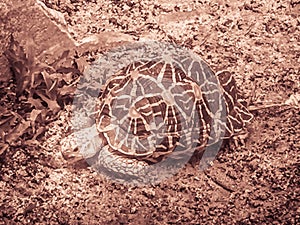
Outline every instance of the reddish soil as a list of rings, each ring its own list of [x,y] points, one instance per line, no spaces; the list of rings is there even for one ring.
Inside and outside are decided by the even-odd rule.
[[[254,115],[254,119],[248,128],[249,132],[245,145],[240,144],[235,148],[232,141],[220,151],[212,166],[204,173],[196,167],[189,165],[175,176],[156,185],[145,187],[132,187],[113,182],[92,170],[83,163],[66,162],[61,156],[59,142],[68,133],[67,116],[65,104],[71,100],[60,92],[62,98],[47,102],[51,112],[46,110],[35,114],[32,107],[35,103],[26,101],[30,91],[25,88],[27,94],[18,93],[18,80],[15,76],[18,71],[8,70],[7,58],[1,57],[1,73],[0,108],[3,113],[0,118],[0,224],[300,224],[299,192],[300,194],[299,176],[300,124],[299,98],[300,78],[300,2],[296,0],[268,1],[209,1],[145,0],[141,1],[59,0],[43,0],[46,6],[62,13],[64,19],[63,26],[78,43],[84,38],[104,31],[127,35],[134,40],[144,39],[171,40],[196,52],[216,70],[226,69],[232,72]],[[95,48],[95,43],[83,45],[84,49],[69,57],[78,64],[76,70],[61,71],[56,73],[78,75],[82,71],[80,65],[85,65],[97,58],[97,55],[109,49]],[[16,31],[7,29],[7,24],[13,25],[13,14],[2,14],[0,22],[2,29],[0,37],[8,44],[10,34]],[[74,65],[67,60],[57,64]],[[9,45],[1,45],[1,54]],[[23,59],[23,65],[30,63]],[[44,88],[42,81],[38,88]],[[9,9],[1,8],[1,12]]]

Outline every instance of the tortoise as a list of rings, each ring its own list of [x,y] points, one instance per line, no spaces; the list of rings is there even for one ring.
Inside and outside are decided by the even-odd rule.
[[[82,144],[81,152],[88,163],[98,170],[118,180],[145,182],[159,181],[175,173],[197,152],[203,152],[206,147],[216,145],[240,132],[251,120],[253,116],[247,109],[245,102],[236,86],[235,78],[228,71],[214,72],[205,61],[196,55],[169,44],[156,44],[153,51],[153,43],[147,44],[142,57],[140,55],[123,63],[117,71],[106,77],[102,75],[100,83],[101,88],[100,93],[95,96],[91,114],[95,115],[92,129],[88,128],[89,135],[82,139],[82,131],[77,132],[77,138]],[[134,51],[139,52],[144,43],[137,50],[133,47]],[[148,54],[149,45],[152,52]],[[164,51],[156,52],[162,47]],[[131,46],[129,53],[133,52]],[[122,51],[119,48],[116,52]]]

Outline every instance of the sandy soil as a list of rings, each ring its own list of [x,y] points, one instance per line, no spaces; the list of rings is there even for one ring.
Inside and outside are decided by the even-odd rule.
[[[61,23],[74,39],[79,41],[90,35],[97,35],[104,31],[128,35],[135,40],[145,39],[170,40],[187,47],[197,53],[211,65],[215,70],[226,69],[233,73],[241,90],[249,103],[255,118],[248,128],[250,134],[243,147],[241,143],[234,149],[231,142],[220,151],[212,166],[204,174],[196,167],[189,165],[175,176],[157,185],[148,187],[131,187],[113,182],[93,171],[82,162],[76,163],[65,161],[61,155],[59,141],[69,133],[68,114],[66,109],[61,109],[58,117],[47,123],[48,131],[39,136],[36,141],[28,141],[29,134],[22,135],[15,143],[0,151],[0,186],[1,190],[0,207],[0,224],[296,224],[300,222],[299,196],[299,165],[300,131],[299,91],[300,85],[300,22],[299,18],[300,4],[297,0],[269,1],[181,1],[148,0],[138,1],[62,0],[44,0],[45,5],[62,13],[64,19]],[[16,85],[14,79],[7,81],[0,80],[1,109],[15,112],[21,115],[26,112],[26,105],[22,105],[22,100],[15,98]],[[105,49],[90,49],[87,43],[84,50],[76,55],[76,60],[92,61]],[[1,138],[6,135],[3,128]],[[3,114],[1,122],[7,117]],[[0,71],[5,75],[6,71]]]

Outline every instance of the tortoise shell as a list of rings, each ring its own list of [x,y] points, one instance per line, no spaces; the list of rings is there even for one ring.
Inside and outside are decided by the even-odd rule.
[[[77,142],[81,153],[89,164],[101,173],[119,181],[138,181],[138,183],[157,182],[175,173],[187,163],[195,152],[207,151],[220,143],[243,129],[252,118],[236,86],[233,76],[228,71],[220,72],[215,74],[205,61],[195,54],[187,50],[168,43],[154,42],[147,41],[135,43],[124,47],[117,48],[100,57],[87,71],[82,81],[77,88],[77,93],[73,103],[75,110],[74,122],[78,130],[77,135]],[[95,115],[95,122],[90,126],[84,127],[80,126],[82,108],[88,116]],[[99,85],[101,88],[99,96]]]
[[[201,89],[199,74],[187,73],[174,61],[167,61],[161,59],[159,60],[133,62],[108,79],[98,100],[96,108],[96,125],[100,136],[112,153],[120,156],[142,160],[148,163],[155,163],[161,161],[176,149],[177,157],[195,148],[200,149],[215,142],[209,142],[213,129],[211,123],[216,113],[211,110],[209,106],[207,96],[216,92],[225,96],[226,125],[223,126],[223,139],[228,138],[243,128],[252,117],[242,102],[233,77],[229,72],[222,72],[217,74],[219,85],[208,91]],[[214,73],[203,61],[201,72],[205,74]],[[189,71],[193,70],[188,65]],[[216,133],[221,131],[213,131]]]

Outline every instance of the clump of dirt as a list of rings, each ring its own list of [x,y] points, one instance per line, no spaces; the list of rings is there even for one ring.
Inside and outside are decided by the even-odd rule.
[[[55,86],[49,69],[28,73],[24,66],[35,64],[32,60],[26,61],[24,56],[10,64],[14,75],[20,73],[27,74],[27,80],[18,80],[13,77],[5,81],[0,81],[1,90],[0,94],[2,115],[0,120],[1,132],[0,186],[1,190],[0,213],[0,221],[5,224],[179,224],[297,224],[299,220],[299,150],[300,130],[299,91],[300,78],[299,73],[300,57],[299,2],[286,0],[282,1],[192,1],[188,2],[156,0],[131,1],[65,0],[56,1],[44,0],[45,5],[62,13],[66,22],[67,28],[75,39],[79,40],[92,34],[96,35],[103,31],[126,33],[136,40],[144,39],[169,40],[193,50],[205,59],[215,70],[226,69],[233,73],[239,86],[249,103],[255,118],[249,128],[249,135],[244,146],[233,147],[231,142],[223,148],[219,153],[212,166],[204,173],[197,168],[189,165],[175,176],[155,186],[145,187],[132,187],[110,181],[87,167],[76,164],[68,164],[61,158],[59,150],[59,141],[67,131],[67,112],[62,109],[69,100],[63,97],[58,102],[53,90],[61,94],[65,85]],[[69,66],[55,72],[59,81],[76,79],[78,67],[75,63],[92,57],[84,55],[70,56],[71,61],[61,60]],[[39,79],[38,83],[32,83],[32,73]],[[70,94],[71,90],[65,89],[62,96]],[[49,130],[44,138],[45,125]],[[38,90],[36,94],[32,94],[33,88]],[[36,100],[27,101],[31,97]]]

